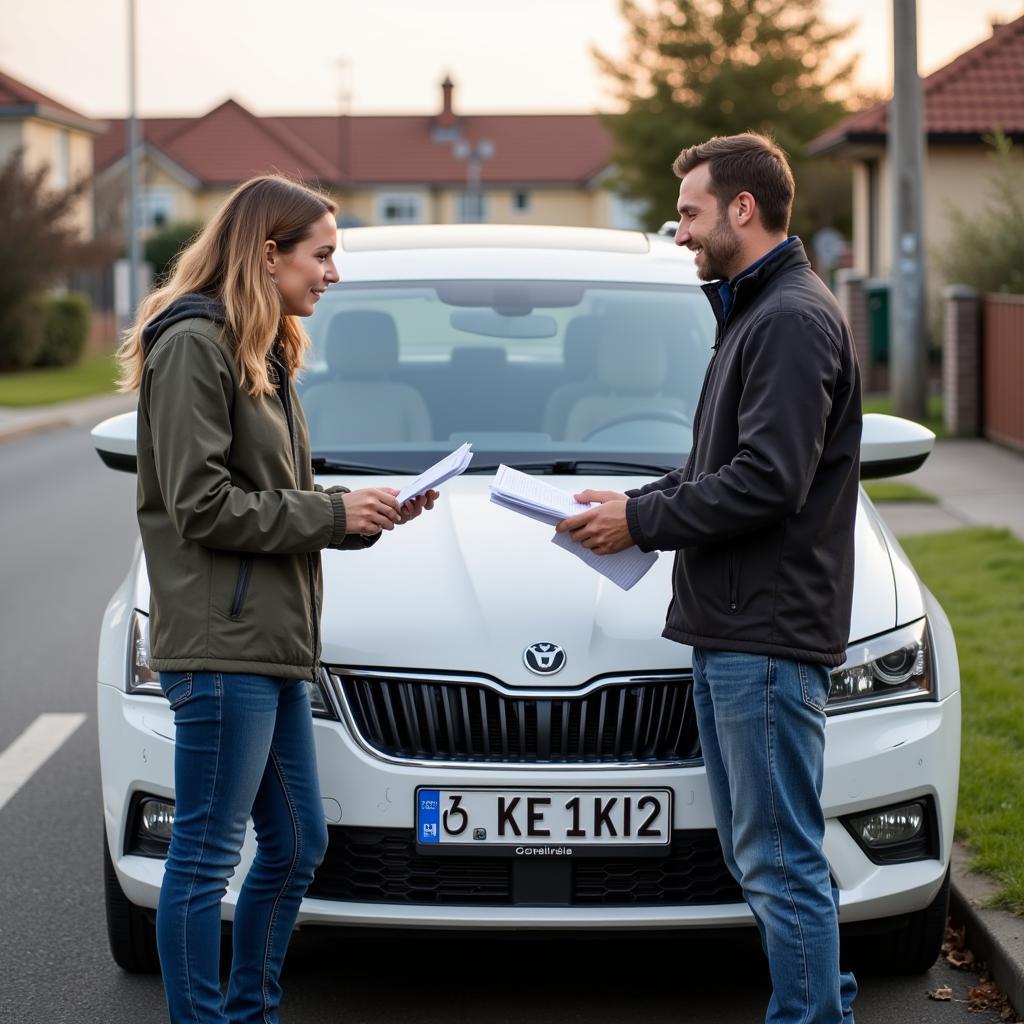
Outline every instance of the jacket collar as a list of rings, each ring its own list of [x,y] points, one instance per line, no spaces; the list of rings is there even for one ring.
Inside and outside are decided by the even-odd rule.
[[[729,283],[732,288],[732,301],[727,311],[720,292],[722,281],[710,282],[701,286],[715,314],[720,333],[724,328],[728,315],[751,302],[775,276],[791,269],[810,266],[801,239],[792,235],[785,243],[780,245],[734,277]]]

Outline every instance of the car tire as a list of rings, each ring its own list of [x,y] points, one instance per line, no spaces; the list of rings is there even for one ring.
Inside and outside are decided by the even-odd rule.
[[[948,911],[951,879],[948,868],[942,884],[931,904],[919,911],[874,923],[876,927],[851,932],[853,958],[859,963],[878,972],[897,975],[915,975],[927,972],[938,958],[944,940]]]
[[[131,973],[151,973],[159,971],[159,966],[154,915],[130,902],[122,890],[113,865],[104,828],[103,847],[105,907],[109,946],[114,960],[124,970]]]

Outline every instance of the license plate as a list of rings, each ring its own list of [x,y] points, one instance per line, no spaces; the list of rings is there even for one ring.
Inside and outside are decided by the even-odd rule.
[[[666,847],[670,843],[672,827],[672,792],[666,789],[619,789],[511,790],[494,788],[448,789],[419,788],[416,792],[416,828],[418,845],[424,848],[470,847],[490,850],[506,848],[515,853],[529,847],[542,847],[571,854],[573,847]]]

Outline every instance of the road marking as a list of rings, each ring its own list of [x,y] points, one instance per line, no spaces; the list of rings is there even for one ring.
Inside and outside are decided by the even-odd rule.
[[[47,760],[64,744],[86,719],[86,715],[79,713],[46,713],[40,715],[9,747],[0,754],[0,810]]]

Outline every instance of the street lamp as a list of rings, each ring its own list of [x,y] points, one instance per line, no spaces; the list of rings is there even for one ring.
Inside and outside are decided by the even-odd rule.
[[[456,158],[467,162],[467,185],[461,220],[465,222],[478,223],[484,221],[483,200],[481,186],[481,174],[482,162],[494,156],[495,146],[491,141],[484,139],[473,143],[463,140],[457,141],[452,149]]]

